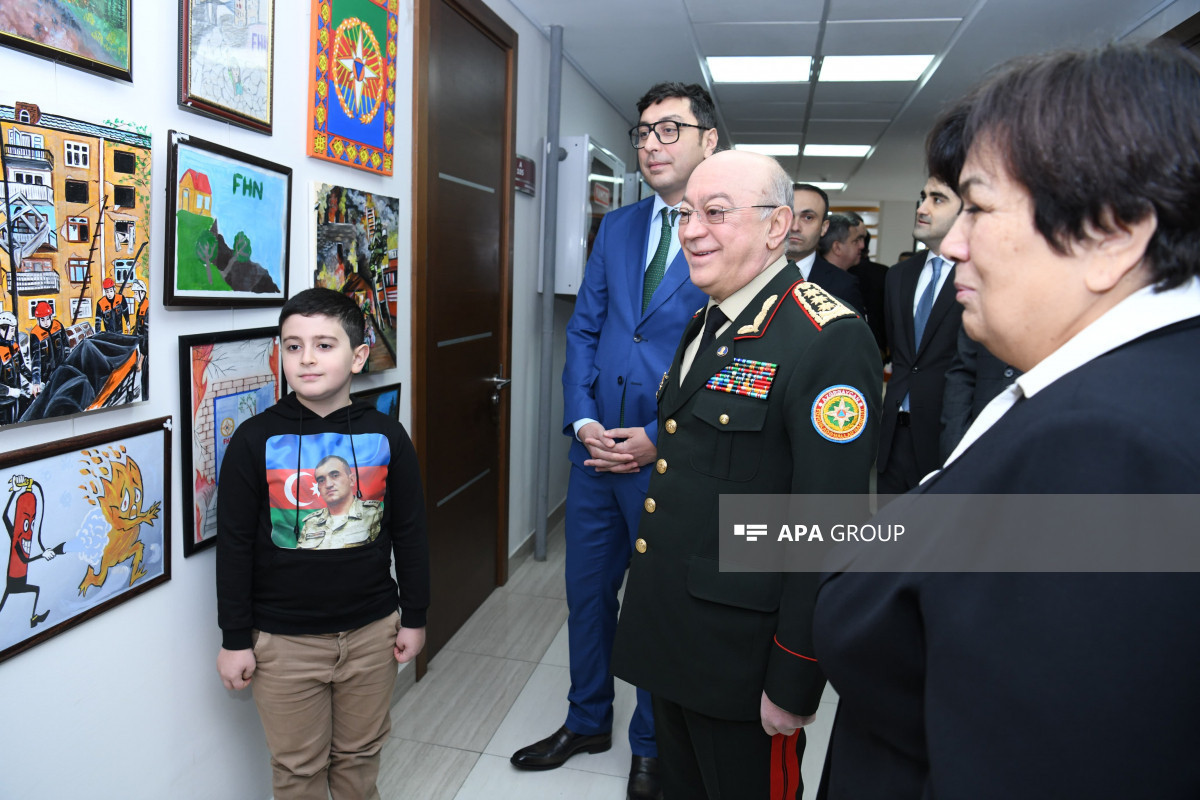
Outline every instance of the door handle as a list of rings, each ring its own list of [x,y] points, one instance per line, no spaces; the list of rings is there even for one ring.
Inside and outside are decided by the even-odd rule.
[[[497,376],[491,376],[484,379],[486,381],[492,384],[494,388],[498,389],[503,388],[512,382],[512,378],[505,378]]]

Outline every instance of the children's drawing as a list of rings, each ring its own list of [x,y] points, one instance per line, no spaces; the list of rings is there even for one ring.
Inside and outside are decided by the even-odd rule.
[[[79,68],[131,82],[132,46],[132,0],[22,0],[18,2],[0,3],[0,43]]]
[[[120,406],[147,399],[149,330],[149,270],[151,141],[144,129],[135,131],[42,113],[37,105],[18,102],[15,107],[0,106],[0,145],[3,149],[3,179],[0,207],[0,376],[0,426]]]
[[[324,184],[313,184],[314,232],[314,286],[333,289],[354,298],[366,316],[366,340],[372,349],[364,371],[376,371],[394,367],[396,363],[398,232],[399,199],[358,190]]]
[[[225,147],[172,131],[169,158],[169,181],[165,304],[170,305],[202,305],[212,307],[282,305],[287,294],[291,169]]]
[[[274,0],[180,0],[180,102],[182,106],[268,134],[272,132],[273,34]]]
[[[268,327],[250,330],[182,336],[179,342],[183,467],[187,476],[184,481],[184,557],[216,543],[218,477],[226,448],[234,432],[241,423],[277,402],[285,390],[281,364],[281,352],[277,328]]]
[[[7,492],[2,516],[8,540],[7,575],[0,607],[0,660],[10,657],[170,578],[170,511],[166,488],[170,486],[169,417],[0,455],[0,491]]]

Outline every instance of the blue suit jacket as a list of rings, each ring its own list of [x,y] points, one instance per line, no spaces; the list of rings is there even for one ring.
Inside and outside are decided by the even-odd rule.
[[[610,212],[602,219],[566,335],[566,356],[563,374],[564,400],[564,433],[574,438],[573,423],[582,418],[597,419],[607,430],[621,426],[622,398],[624,402],[624,427],[644,427],[651,441],[657,441],[657,388],[669,366],[686,324],[708,298],[690,282],[688,266],[681,251],[672,261],[643,315],[642,298],[647,246],[654,197]],[[584,446],[574,439],[570,452],[571,462],[581,467],[589,456]]]

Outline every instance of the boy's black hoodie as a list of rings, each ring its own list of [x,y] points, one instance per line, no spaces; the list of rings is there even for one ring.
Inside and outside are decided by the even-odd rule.
[[[387,616],[400,605],[403,627],[424,627],[429,599],[429,561],[423,493],[415,450],[404,427],[364,402],[356,402],[321,418],[290,394],[274,406],[246,421],[235,432],[224,455],[219,478],[217,568],[218,621],[226,650],[250,649],[252,628],[280,634],[321,634],[352,630]],[[381,530],[375,538],[359,546],[330,550],[295,549],[303,514],[324,507],[310,480],[318,459],[332,452],[342,453],[360,475],[360,493],[369,471],[383,505]],[[390,564],[394,554],[397,580],[392,579]]]

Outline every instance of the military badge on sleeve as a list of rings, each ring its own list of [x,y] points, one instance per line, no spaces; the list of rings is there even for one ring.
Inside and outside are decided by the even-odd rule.
[[[859,437],[865,428],[868,416],[868,406],[861,392],[847,385],[835,385],[822,390],[818,395],[812,407],[811,417],[814,428],[823,438],[836,443],[848,443]]]

